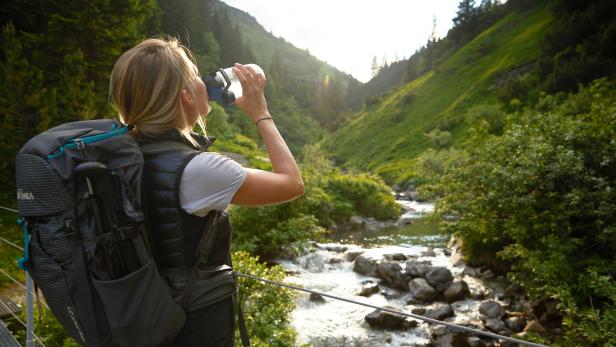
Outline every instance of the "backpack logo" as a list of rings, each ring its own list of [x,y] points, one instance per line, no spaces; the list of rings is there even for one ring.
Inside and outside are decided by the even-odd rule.
[[[34,196],[32,192],[24,192],[23,189],[18,189],[17,192],[17,199],[20,200],[34,200]]]

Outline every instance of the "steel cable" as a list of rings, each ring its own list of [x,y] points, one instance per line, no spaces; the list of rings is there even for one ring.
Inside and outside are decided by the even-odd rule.
[[[15,320],[25,328],[27,329],[27,325],[15,314],[10,310],[10,309],[4,302],[0,301],[0,303],[12,316]],[[35,334],[33,332],[33,335],[38,342],[44,347],[45,346],[41,339]]]
[[[346,302],[371,308],[420,320],[434,324],[443,325],[453,329],[485,336],[496,339],[503,340],[520,344],[533,347],[547,347],[544,345],[538,344],[510,337],[497,334],[463,326],[434,319],[414,314],[369,304],[316,291],[261,278],[256,276],[240,273],[238,271],[237,275],[243,277],[252,279],[279,286],[295,290],[302,291],[327,297],[337,300]],[[0,206],[3,209],[18,213],[19,211],[2,206]],[[24,249],[14,244],[7,240],[1,239],[4,241],[22,250]]]
[[[414,314],[377,306],[337,296],[295,286],[275,281],[265,279],[251,275],[240,273],[238,271],[237,275],[242,277],[249,278],[275,285],[322,296],[354,304],[368,307],[387,312],[412,318],[428,322],[434,324],[444,325],[453,329],[460,330],[471,333],[486,336],[497,339],[504,340],[524,345],[535,347],[547,347],[544,345],[538,344],[522,340],[501,335],[467,327],[430,318]]]

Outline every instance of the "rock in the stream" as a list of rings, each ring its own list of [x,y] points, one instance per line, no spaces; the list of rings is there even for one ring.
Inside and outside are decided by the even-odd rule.
[[[348,261],[355,261],[357,257],[363,253],[364,253],[364,250],[350,250],[346,252],[346,256]]]
[[[412,224],[413,220],[412,216],[402,215],[396,222],[397,225],[402,226],[410,224]]]
[[[426,273],[426,279],[430,285],[432,285],[437,291],[442,292],[449,287],[453,280],[453,276],[450,270],[445,267],[434,267]]]
[[[385,260],[394,261],[404,261],[408,258],[402,253],[398,252],[397,253],[393,253],[385,254],[383,256]]]
[[[510,317],[506,318],[505,322],[507,326],[512,332],[516,333],[522,331],[526,325],[526,321],[524,317],[518,316],[512,316],[514,317]]]
[[[446,302],[451,303],[457,301],[462,300],[469,296],[470,292],[468,285],[465,281],[455,281],[445,290],[444,294],[444,298]]]
[[[384,280],[387,284],[393,287],[404,291],[408,290],[408,282],[411,278],[409,276],[402,272],[402,269],[399,263],[395,262],[381,262],[377,264],[377,276]]]
[[[450,261],[453,267],[459,267],[465,265],[463,255],[460,253],[456,252],[450,255]]]
[[[310,302],[320,303],[324,303],[326,302],[324,298],[320,294],[312,293],[311,292],[309,299]]]
[[[495,301],[489,300],[491,301],[486,301],[482,303],[481,304],[479,308],[479,313],[489,318],[499,318],[503,317],[506,313],[504,309],[500,304]]]
[[[411,310],[412,313],[418,315],[425,315],[426,311],[426,308],[420,307],[419,308],[415,308]]]
[[[379,310],[375,310],[364,317],[365,320],[371,327],[376,328],[398,330],[405,329],[409,325],[405,324],[406,318],[405,316]]]
[[[484,323],[485,327],[490,330],[497,333],[504,333],[508,332],[508,330],[506,324],[499,318],[488,318]]]
[[[449,317],[453,317],[454,313],[453,309],[450,304],[438,303],[432,308],[427,309],[425,315],[426,317],[438,320],[442,320]]]
[[[343,259],[339,257],[333,257],[329,259],[329,264],[339,264],[343,262]]]
[[[436,299],[438,295],[438,292],[423,278],[415,278],[408,283],[410,291],[414,298],[426,302],[430,302]]]
[[[451,332],[438,336],[433,336],[429,345],[433,347],[470,347],[467,339],[467,335],[463,333],[457,332]]]
[[[405,273],[413,278],[420,277],[424,277],[428,271],[432,269],[430,262],[426,261],[409,260],[405,264]]]
[[[368,297],[379,292],[379,288],[378,284],[374,283],[368,283],[364,284],[361,290],[358,294],[360,296]]]
[[[377,260],[366,255],[362,254],[355,259],[354,264],[353,271],[364,275],[371,276],[376,276],[377,264]]]
[[[329,244],[317,244],[316,246],[321,249],[329,251],[341,253],[347,251],[348,248],[349,247],[344,245],[331,243]]]
[[[435,257],[436,255],[435,251],[431,248],[430,248],[426,250],[421,252],[420,255],[424,257]]]

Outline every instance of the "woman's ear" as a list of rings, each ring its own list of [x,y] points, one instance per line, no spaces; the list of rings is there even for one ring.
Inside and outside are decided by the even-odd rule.
[[[189,92],[185,89],[182,89],[181,94],[181,99],[184,104],[188,106],[192,106],[194,105],[194,101],[192,97]]]

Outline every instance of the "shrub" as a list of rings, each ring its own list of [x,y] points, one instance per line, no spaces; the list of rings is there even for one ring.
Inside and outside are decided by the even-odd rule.
[[[443,131],[437,128],[424,135],[433,143],[435,147],[440,149],[443,148],[447,147],[451,144],[452,140],[451,133],[448,131]]]
[[[293,293],[288,289],[247,278],[239,277],[239,296],[248,330],[251,338],[251,346],[281,346],[295,346],[296,334],[290,327],[290,314],[294,308]],[[232,253],[233,263],[235,271],[275,281],[282,281],[285,276],[283,269],[278,266],[269,267],[259,261],[259,258],[242,251]],[[242,346],[239,342],[239,332],[236,328],[236,346]]]
[[[512,116],[502,136],[488,136],[482,141],[477,139],[472,147],[452,161],[440,178],[436,188],[445,195],[437,205],[437,211],[448,218],[441,223],[446,229],[461,236],[471,262],[484,264],[499,259],[511,265],[510,277],[521,284],[533,297],[549,297],[557,300],[565,316],[566,342],[571,345],[616,344],[616,297],[614,293],[616,272],[616,189],[616,100],[616,90],[604,80],[600,80],[574,94],[543,97],[537,106],[543,113],[532,107]]]

